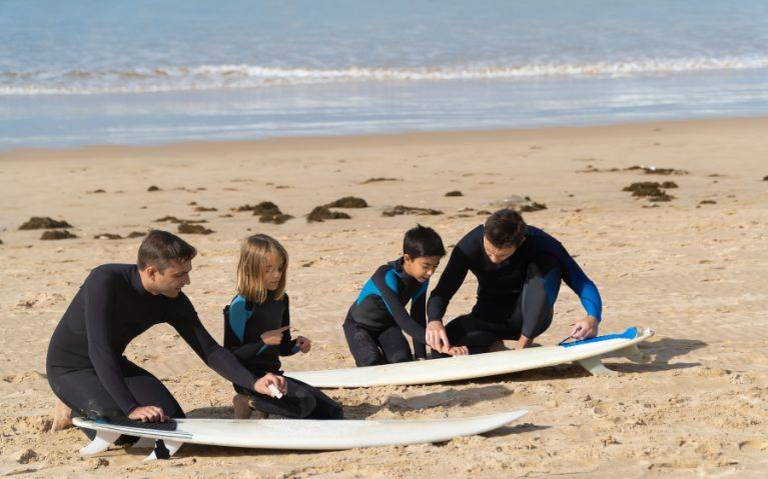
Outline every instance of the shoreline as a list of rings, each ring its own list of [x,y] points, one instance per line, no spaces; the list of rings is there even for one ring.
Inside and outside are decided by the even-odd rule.
[[[51,156],[76,157],[83,154],[116,155],[121,156],[128,152],[139,154],[160,153],[175,150],[194,150],[199,147],[208,148],[246,147],[257,148],[261,146],[272,148],[319,147],[331,146],[339,142],[348,142],[352,145],[364,143],[397,144],[405,139],[413,139],[427,142],[432,141],[478,141],[489,140],[500,135],[510,138],[518,138],[523,135],[534,138],[538,135],[560,134],[565,135],[588,131],[614,130],[618,132],[640,128],[677,127],[682,129],[709,126],[714,127],[740,123],[748,125],[754,122],[763,123],[768,127],[768,114],[761,115],[644,121],[633,121],[603,124],[584,124],[547,126],[543,127],[465,130],[436,130],[387,133],[323,135],[307,136],[282,136],[254,139],[226,140],[189,140],[156,144],[119,144],[101,143],[82,146],[62,147],[14,147],[0,151],[0,161],[18,158],[39,158]]]

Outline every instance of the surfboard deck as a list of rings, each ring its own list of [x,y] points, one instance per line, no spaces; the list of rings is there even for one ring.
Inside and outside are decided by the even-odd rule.
[[[88,456],[102,452],[108,448],[122,435],[138,436],[142,439],[132,447],[154,447],[146,460],[171,457],[184,443],[234,447],[301,450],[334,450],[391,445],[403,445],[445,441],[456,437],[473,435],[488,432],[515,421],[526,414],[526,409],[490,415],[429,420],[299,420],[283,419],[247,420],[207,419],[180,419],[157,426],[164,429],[155,429],[139,423],[135,425],[112,424],[108,422],[77,418],[72,419],[75,426],[96,431],[96,437],[79,452]]]
[[[632,327],[620,334],[611,334],[567,344],[496,352],[465,356],[365,367],[316,371],[288,372],[284,374],[319,388],[350,388],[389,385],[417,385],[479,378],[528,370],[574,362],[578,363],[594,375],[616,374],[603,365],[600,358],[606,355],[621,355],[637,362],[644,362],[644,357],[636,345],[654,335],[651,329],[640,329]]]

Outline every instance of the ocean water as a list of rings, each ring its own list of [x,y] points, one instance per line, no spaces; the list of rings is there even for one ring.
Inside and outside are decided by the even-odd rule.
[[[760,115],[768,114],[768,1],[649,0],[643,1],[552,0],[500,1],[274,1],[70,1],[0,0],[0,148],[162,143],[196,139],[245,139],[293,135],[327,135],[408,131],[523,128],[551,125],[605,124],[634,121]]]

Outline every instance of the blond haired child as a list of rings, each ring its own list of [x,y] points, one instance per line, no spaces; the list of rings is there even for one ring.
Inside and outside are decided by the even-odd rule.
[[[257,234],[243,240],[237,271],[237,295],[224,310],[225,329],[224,344],[251,372],[257,375],[268,373],[282,375],[280,356],[290,356],[300,351],[306,354],[311,350],[311,341],[301,335],[292,340],[290,330],[289,299],[285,292],[288,255],[284,247],[269,235]],[[344,416],[341,406],[317,389],[300,381],[285,377],[285,390],[271,397],[233,384],[237,394],[233,399],[236,420],[249,418],[255,409],[261,418],[273,413],[289,418],[340,419]]]

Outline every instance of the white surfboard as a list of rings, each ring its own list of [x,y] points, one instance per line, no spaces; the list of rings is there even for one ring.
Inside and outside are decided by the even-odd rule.
[[[132,447],[154,447],[147,460],[170,457],[185,443],[234,447],[303,450],[334,450],[391,445],[402,445],[446,441],[455,437],[479,434],[499,428],[524,416],[528,411],[519,410],[511,412],[480,416],[431,420],[293,420],[289,419],[245,420],[210,419],[180,419],[173,421],[174,430],[162,430],[113,424],[79,418],[72,419],[75,426],[95,430],[97,434],[92,442],[80,450],[81,454],[88,456],[103,452],[123,434],[143,438]]]
[[[645,358],[637,347],[638,343],[651,337],[655,333],[649,329],[639,330],[633,327],[620,334],[613,334],[556,346],[538,347],[481,354],[366,367],[300,372],[288,372],[284,374],[319,388],[348,388],[390,385],[416,385],[470,379],[511,373],[573,362],[578,363],[595,375],[616,374],[603,365],[600,358],[606,355],[621,355],[637,362],[644,362]]]

